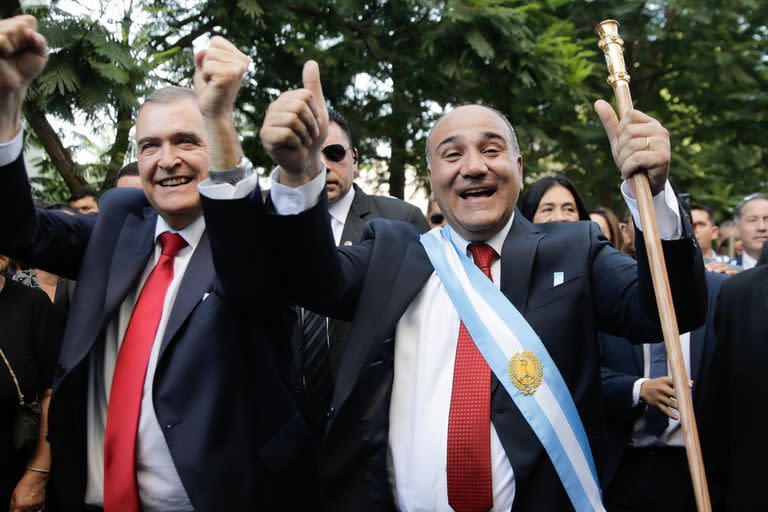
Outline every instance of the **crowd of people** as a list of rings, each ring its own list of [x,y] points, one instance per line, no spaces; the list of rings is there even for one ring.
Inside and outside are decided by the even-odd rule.
[[[619,215],[603,205],[588,206],[568,178],[553,175],[523,186],[523,155],[512,124],[503,113],[484,105],[466,105],[446,112],[433,126],[425,143],[431,193],[426,214],[404,201],[365,193],[354,181],[360,156],[346,117],[326,105],[317,63],[305,63],[301,88],[281,93],[265,114],[259,138],[275,165],[265,191],[240,145],[234,121],[235,100],[250,58],[220,36],[195,56],[194,88],[164,87],[146,97],[135,118],[137,159],[119,171],[115,187],[100,195],[86,188],[71,195],[68,204],[44,205],[35,200],[24,165],[22,113],[27,86],[45,67],[49,50],[31,15],[0,20],[0,212],[6,221],[0,231],[0,501],[13,512],[46,510],[79,511],[298,510],[509,511],[679,511],[696,509],[673,382],[670,375],[636,201],[628,179],[637,172],[647,173],[703,446],[713,504],[717,510],[753,509],[761,505],[760,473],[750,470],[763,456],[760,371],[768,359],[763,343],[768,335],[768,196],[759,190],[737,203],[732,218],[717,224],[709,206],[691,203],[671,186],[669,132],[654,118],[633,110],[620,121],[607,101],[594,104],[620,175],[625,208]]]

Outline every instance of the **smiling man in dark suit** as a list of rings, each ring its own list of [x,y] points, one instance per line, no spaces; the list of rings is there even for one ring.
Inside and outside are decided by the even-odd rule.
[[[484,510],[549,511],[602,509],[592,452],[599,452],[602,431],[597,330],[604,330],[639,341],[661,335],[647,261],[640,245],[639,265],[612,248],[593,223],[531,225],[514,209],[522,184],[522,158],[512,126],[499,112],[476,104],[458,108],[438,120],[427,141],[430,184],[449,226],[422,236],[406,223],[378,220],[370,222],[360,245],[336,249],[328,219],[322,150],[328,123],[317,64],[309,61],[304,67],[304,88],[284,93],[270,106],[261,130],[262,143],[279,166],[273,173],[271,194],[276,213],[265,208],[258,188],[240,201],[203,201],[210,220],[220,278],[244,294],[262,286],[276,287],[275,299],[293,300],[316,311],[353,321],[347,351],[343,354],[326,428],[321,464],[327,510]],[[606,129],[615,160],[625,178],[645,168],[651,180],[669,273],[681,330],[694,328],[703,322],[706,297],[701,256],[666,179],[670,154],[668,134],[658,122],[635,110],[619,122],[607,102],[595,105]],[[272,251],[260,251],[254,244],[235,243],[228,218],[249,219],[254,228],[272,240]]]
[[[223,38],[214,37],[209,48],[196,54],[195,91],[178,87],[160,89],[148,97],[139,111],[136,124],[139,169],[143,190],[116,189],[103,195],[98,215],[70,216],[34,208],[22,156],[21,110],[28,84],[43,69],[49,52],[32,16],[21,16],[0,21],[0,213],[5,220],[0,236],[0,249],[38,267],[78,281],[62,346],[49,415],[49,438],[53,454],[52,483],[63,509],[123,511],[249,510],[287,508],[311,495],[307,486],[303,493],[287,492],[310,474],[309,432],[280,371],[274,347],[285,353],[288,325],[280,326],[279,313],[254,301],[245,304],[232,297],[216,276],[197,184],[210,176],[213,189],[230,180],[256,179],[243,156],[233,124],[234,102],[249,59]]]

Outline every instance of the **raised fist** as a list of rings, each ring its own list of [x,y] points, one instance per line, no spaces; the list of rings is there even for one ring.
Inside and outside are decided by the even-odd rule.
[[[262,143],[269,155],[281,168],[279,182],[291,186],[296,186],[309,181],[320,173],[321,165],[320,151],[327,135],[328,125],[328,114],[323,94],[318,65],[313,61],[308,61],[304,66],[302,76],[304,88],[283,93],[269,106],[260,133]]]
[[[209,118],[215,118],[225,116],[231,117],[234,111],[235,100],[244,75],[251,60],[231,43],[222,37],[217,36],[211,39],[210,47],[195,54],[195,62],[196,70],[194,78],[195,89],[198,95],[199,107],[204,117]]]

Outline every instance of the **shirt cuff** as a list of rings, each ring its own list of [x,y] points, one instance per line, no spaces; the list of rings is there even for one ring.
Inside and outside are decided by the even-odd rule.
[[[241,180],[234,185],[225,182],[219,183],[214,183],[209,177],[202,181],[198,186],[201,195],[211,199],[222,200],[241,199],[251,194],[258,187],[258,175],[253,173]]]
[[[271,184],[270,193],[273,204],[277,213],[281,215],[295,215],[314,207],[317,203],[326,183],[326,167],[325,162],[322,162],[321,172],[313,179],[309,182],[295,188],[289,187],[278,183],[280,168],[274,168],[270,175]]]
[[[8,142],[0,145],[0,166],[8,165],[16,160],[22,152],[23,146],[23,130],[21,127],[16,136]]]
[[[647,378],[640,378],[635,381],[633,385],[632,394],[632,406],[635,407],[640,404],[640,389],[642,384],[651,379]]]
[[[681,238],[682,234],[682,225],[679,212],[679,206],[676,195],[669,182],[667,180],[663,191],[653,197],[653,206],[655,211],[658,231],[662,240],[676,240]],[[642,231],[642,227],[640,219],[639,211],[631,184],[626,179],[621,186],[621,191],[623,195],[634,221],[636,227]]]

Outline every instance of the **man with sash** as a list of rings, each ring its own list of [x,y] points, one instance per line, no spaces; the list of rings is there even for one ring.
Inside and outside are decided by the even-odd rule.
[[[266,209],[255,183],[253,193],[234,201],[203,200],[215,245],[215,263],[222,279],[245,295],[264,287],[276,291],[275,300],[293,301],[324,314],[353,321],[347,348],[342,357],[320,457],[328,510],[385,510],[528,511],[603,510],[594,458],[602,441],[599,359],[596,332],[601,329],[638,342],[662,338],[642,236],[638,231],[639,264],[612,248],[594,223],[529,224],[514,208],[522,185],[522,160],[512,126],[501,113],[477,104],[458,108],[438,120],[426,142],[430,184],[448,225],[421,236],[413,227],[401,222],[373,220],[360,245],[336,248],[328,221],[324,169],[320,153],[328,122],[317,63],[305,64],[302,89],[285,92],[270,106],[260,133],[264,147],[279,166],[272,172],[272,210]],[[687,221],[682,218],[667,177],[670,154],[668,133],[657,121],[639,112],[630,113],[619,123],[609,104],[600,101],[596,106],[624,179],[643,168],[650,177],[681,330],[690,330],[705,321],[706,296],[701,255]],[[263,236],[259,244],[236,237],[234,224],[246,223]],[[627,184],[622,185],[627,201],[636,209]]]

